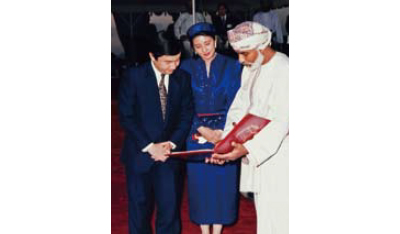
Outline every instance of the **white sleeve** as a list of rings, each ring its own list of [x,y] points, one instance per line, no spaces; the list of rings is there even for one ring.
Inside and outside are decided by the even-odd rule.
[[[180,32],[181,26],[183,19],[183,14],[181,14],[177,20],[174,25],[174,33],[177,39],[180,39],[181,34]]]
[[[142,152],[147,153],[145,152],[149,152],[148,151],[154,144],[155,143],[151,143],[146,146],[146,147],[142,149]]]
[[[204,15],[202,13],[196,12],[196,18],[195,16],[196,23],[203,22],[205,22],[206,21]]]
[[[266,118],[271,120],[271,122],[255,136],[255,137],[244,144],[245,147],[249,152],[248,158],[251,165],[258,165],[262,163],[277,152],[282,142],[287,135],[289,130],[289,80],[289,74],[288,69],[284,69],[288,71],[279,72],[275,78],[271,95],[271,99],[268,104],[269,111]]]
[[[246,98],[249,94],[247,89],[245,89],[249,84],[248,85],[249,80],[244,77],[248,76],[247,70],[243,69],[241,76],[241,86],[237,92],[228,111],[227,115],[227,119],[225,124],[224,131],[222,136],[223,138],[232,130],[234,126],[233,123],[237,123],[244,117],[247,112],[248,108],[248,103],[246,102]]]
[[[242,94],[242,90],[240,89],[239,89],[231,105],[227,114],[227,119],[225,124],[224,131],[222,137],[223,138],[232,130],[234,126],[233,123],[237,123],[244,117],[245,111],[243,107],[243,103],[240,98]]]
[[[176,148],[176,144],[170,141],[169,142],[171,146],[173,150],[174,149]]]

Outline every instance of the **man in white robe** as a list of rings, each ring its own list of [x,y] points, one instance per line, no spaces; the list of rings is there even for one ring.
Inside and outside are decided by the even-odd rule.
[[[271,120],[271,122],[250,140],[243,144],[233,143],[234,150],[226,154],[214,154],[211,159],[207,159],[206,162],[222,164],[228,161],[235,160],[242,157],[240,189],[241,192],[254,192],[257,216],[257,234],[289,234],[288,180],[289,106],[288,96],[289,86],[289,65],[287,56],[270,48],[271,34],[270,30],[255,22],[243,22],[228,32],[228,38],[234,50],[238,53],[240,62],[245,65],[242,75],[242,81],[241,86],[229,110],[223,136],[227,134],[233,127],[233,123],[237,123],[248,113]],[[218,132],[204,132],[201,134],[212,141],[213,137],[219,138]]]

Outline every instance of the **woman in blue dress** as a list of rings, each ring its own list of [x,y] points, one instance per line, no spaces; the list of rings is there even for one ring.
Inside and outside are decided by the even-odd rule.
[[[238,61],[229,57],[216,53],[215,49],[216,45],[215,32],[215,28],[210,23],[197,23],[188,29],[188,35],[195,53],[195,58],[189,59],[182,62],[181,68],[191,74],[193,92],[195,107],[195,114],[191,131],[186,143],[189,150],[214,148],[213,144],[199,136],[202,129],[206,128],[223,130],[226,119],[226,115],[236,93],[240,86],[241,66]],[[213,164],[204,164],[204,158],[211,156],[211,154],[193,156],[187,163],[189,206],[190,217],[191,221],[199,225],[203,234],[209,234],[212,225],[213,234],[220,234],[224,225],[228,225],[233,223],[237,220],[238,210],[239,186],[239,162],[231,162],[222,166]]]

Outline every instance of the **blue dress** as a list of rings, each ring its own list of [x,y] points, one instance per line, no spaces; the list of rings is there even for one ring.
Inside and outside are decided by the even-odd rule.
[[[207,77],[206,65],[201,58],[185,60],[181,63],[181,68],[191,74],[192,80],[192,89],[194,98],[195,110],[195,114],[191,130],[186,142],[188,150],[212,148],[215,146],[208,142],[204,144],[200,144],[191,137],[196,133],[199,126],[205,126],[214,129],[223,129],[226,121],[226,116],[229,108],[240,86],[240,79],[242,67],[238,61],[223,55],[217,54],[211,64],[210,71],[210,77]],[[192,222],[199,224],[231,224],[236,221],[238,213],[239,183],[239,161],[233,162],[224,165],[204,164],[204,158],[211,155],[199,155],[191,157],[187,164],[189,207],[190,218]]]

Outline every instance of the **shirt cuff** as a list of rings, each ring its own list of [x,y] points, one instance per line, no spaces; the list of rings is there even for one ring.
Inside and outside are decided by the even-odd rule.
[[[173,150],[177,147],[176,146],[173,142],[169,141],[170,145],[171,145]]]
[[[155,144],[153,143],[148,144],[144,149],[143,147],[142,152],[144,152],[145,153],[146,151],[147,153],[150,148],[151,147]]]

